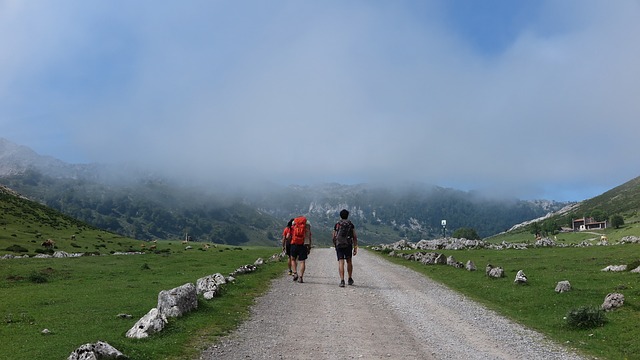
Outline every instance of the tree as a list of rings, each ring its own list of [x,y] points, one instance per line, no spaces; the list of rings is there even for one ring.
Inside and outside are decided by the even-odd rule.
[[[620,215],[614,215],[610,217],[611,226],[612,226],[617,229],[621,226],[624,225],[624,220],[622,216]]]
[[[479,240],[481,239],[479,235],[477,233],[475,229],[471,228],[458,228],[453,232],[452,237],[455,238],[462,238],[470,240]]]

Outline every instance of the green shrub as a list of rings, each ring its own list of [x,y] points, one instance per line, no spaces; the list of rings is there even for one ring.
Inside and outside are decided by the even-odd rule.
[[[46,275],[39,272],[32,272],[29,276],[29,281],[33,282],[34,283],[44,283],[48,282],[48,278]]]
[[[603,326],[607,321],[604,310],[597,307],[589,306],[582,306],[580,307],[569,311],[566,316],[566,320],[567,324],[570,328],[579,329],[588,329]]]
[[[6,251],[10,251],[20,253],[25,253],[29,250],[19,245],[13,244],[15,245],[10,246],[5,249]]]

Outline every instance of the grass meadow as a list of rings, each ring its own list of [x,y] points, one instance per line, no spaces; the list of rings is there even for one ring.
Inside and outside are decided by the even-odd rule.
[[[239,275],[235,283],[224,287],[221,295],[211,300],[200,299],[197,310],[177,319],[170,319],[167,327],[161,332],[146,339],[127,339],[125,334],[138,320],[157,304],[158,293],[218,272],[226,275],[242,265],[251,264],[259,257],[267,259],[280,249],[272,247],[219,247],[206,250],[195,249],[186,251],[180,242],[171,243],[157,242],[162,251],[152,252],[141,255],[120,255],[86,256],[76,258],[26,259],[0,260],[0,340],[0,359],[64,359],[81,344],[106,341],[132,359],[177,359],[194,358],[217,337],[228,333],[247,317],[248,309],[256,297],[267,289],[271,279],[281,275],[286,268],[286,262],[267,263],[251,274]],[[131,319],[119,318],[118,314],[131,314]],[[50,335],[41,334],[42,329],[49,329]]]
[[[640,244],[628,244],[609,246],[596,246],[581,248],[540,248],[521,250],[439,250],[435,251],[452,257],[465,264],[470,259],[479,268],[475,272],[444,265],[426,265],[416,262],[380,254],[391,261],[409,267],[526,326],[542,332],[555,341],[575,349],[582,353],[601,359],[640,359],[639,325],[640,321],[640,274],[627,272],[601,272],[606,266],[623,264],[640,265]],[[606,313],[607,322],[603,326],[589,329],[574,329],[568,326],[565,317],[570,310],[585,306],[600,307],[607,293],[618,292],[626,296],[623,308]],[[506,277],[499,279],[489,279],[484,270],[487,264],[504,267]],[[555,293],[555,287],[558,281],[569,280],[573,289],[565,293]],[[523,270],[528,278],[528,285],[514,284],[514,278],[518,270]]]

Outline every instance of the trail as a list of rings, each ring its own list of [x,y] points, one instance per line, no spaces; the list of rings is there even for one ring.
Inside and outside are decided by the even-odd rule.
[[[546,340],[541,334],[525,328],[506,319],[410,269],[394,264],[366,251],[361,251],[354,259],[354,285],[340,288],[335,253],[333,249],[314,249],[309,257],[303,284],[293,282],[287,274],[273,281],[271,288],[252,308],[250,319],[241,325],[239,329],[202,353],[199,359],[448,359],[583,359]]]

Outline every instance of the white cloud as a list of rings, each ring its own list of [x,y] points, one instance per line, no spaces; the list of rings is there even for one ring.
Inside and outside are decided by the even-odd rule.
[[[599,2],[550,2],[514,36],[515,41],[500,53],[482,54],[448,29],[438,3],[421,4],[419,10],[408,4],[270,2],[240,3],[202,1],[187,5],[109,2],[96,9],[71,2],[25,6],[20,2],[5,2],[0,29],[0,46],[0,102],[13,104],[12,110],[1,111],[0,130],[17,128],[17,118],[28,117],[36,107],[50,112],[51,126],[78,143],[92,161],[129,161],[166,168],[171,172],[228,179],[246,178],[288,182],[413,180],[468,189],[497,189],[520,196],[567,196],[578,183],[590,197],[594,187],[613,187],[637,175],[633,140],[638,131],[640,73],[637,64],[640,59],[640,6],[637,1]],[[41,126],[31,129],[43,139],[52,131]],[[8,90],[16,84],[24,84],[17,92]]]

